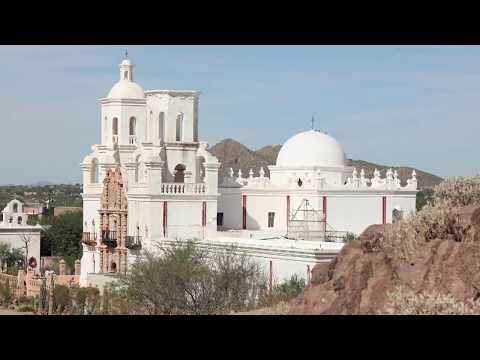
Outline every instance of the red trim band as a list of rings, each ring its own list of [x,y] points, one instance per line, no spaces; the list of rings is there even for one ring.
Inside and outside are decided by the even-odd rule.
[[[327,197],[325,196],[323,196],[323,206],[324,218],[324,222],[323,226],[324,228],[324,232],[328,231],[327,230]]]
[[[163,206],[163,233],[164,237],[167,237],[167,203],[168,202],[164,201]]]
[[[246,229],[247,215],[246,209],[247,203],[247,197],[248,196],[244,195],[242,197],[242,229]]]
[[[203,202],[202,205],[202,226],[205,227],[206,225],[206,202]]]
[[[287,195],[286,199],[287,203],[286,219],[287,223],[287,228],[288,226],[288,224],[290,212],[290,195]]]
[[[386,196],[383,196],[382,199],[382,224],[386,224]]]

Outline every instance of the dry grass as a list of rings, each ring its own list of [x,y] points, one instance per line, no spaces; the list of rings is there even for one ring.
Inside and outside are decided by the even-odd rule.
[[[382,242],[382,247],[386,252],[394,257],[410,261],[415,255],[419,247],[434,239],[453,240],[459,242],[465,242],[472,241],[474,237],[474,230],[471,222],[461,218],[459,207],[480,204],[480,177],[457,177],[448,179],[434,188],[434,203],[425,205],[417,214],[411,216],[387,229]]]
[[[281,302],[271,307],[252,310],[252,311],[236,313],[232,313],[229,315],[287,315],[289,314],[290,306],[289,304],[285,302]]]
[[[480,314],[480,302],[476,302],[472,301],[464,302],[458,300],[449,294],[443,294],[438,292],[422,293],[417,293],[407,288],[399,287],[387,294],[387,302],[381,314],[390,315],[476,315]]]

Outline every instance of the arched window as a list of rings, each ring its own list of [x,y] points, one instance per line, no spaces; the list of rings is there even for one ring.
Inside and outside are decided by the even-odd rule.
[[[151,136],[150,131],[151,127],[153,129],[154,124],[153,117],[153,113],[154,112],[150,111],[150,119],[146,124],[146,137],[147,141],[151,139],[154,136]]]
[[[203,156],[199,156],[201,157],[198,157],[198,182],[202,182],[205,176],[205,169],[204,167],[205,159]]]
[[[182,141],[183,133],[183,113],[179,113],[177,116],[176,123],[176,141]]]
[[[131,144],[135,144],[136,142],[136,119],[135,117],[131,117],[129,123],[129,135],[130,135],[129,139],[129,143]]]
[[[131,117],[130,119],[129,126],[129,135],[133,136],[136,135],[136,121],[135,117]]]
[[[18,205],[19,204],[15,203],[13,205],[13,212],[16,213],[18,212]]]
[[[112,135],[118,135],[118,118],[114,117],[112,121]]]
[[[0,213],[0,222],[3,222],[3,213]]]
[[[164,134],[165,122],[164,118],[165,116],[164,112],[160,112],[159,114],[158,133],[158,137],[160,141],[163,141],[164,139]]]
[[[124,79],[127,80],[128,78],[128,71],[124,71]]]
[[[20,215],[17,219],[17,223],[20,224],[22,224],[22,218]]]
[[[98,183],[99,179],[99,172],[98,165],[98,161],[97,159],[93,159],[90,171],[91,179],[90,179],[92,184]]]
[[[179,164],[174,168],[175,172],[175,180],[173,180],[177,183],[183,183],[184,181],[186,167],[183,164]]]
[[[13,218],[11,215],[9,218],[9,223],[12,223],[13,222]]]

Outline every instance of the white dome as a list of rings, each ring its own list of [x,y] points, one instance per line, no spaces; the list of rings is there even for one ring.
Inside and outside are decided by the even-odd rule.
[[[145,99],[145,94],[143,88],[134,82],[127,80],[121,80],[114,85],[110,91],[107,97],[111,99]]]
[[[302,168],[305,167],[341,167],[345,166],[345,154],[342,146],[332,137],[322,132],[314,130],[310,130],[295,135],[285,142],[280,151],[277,158],[276,165],[278,166]]]

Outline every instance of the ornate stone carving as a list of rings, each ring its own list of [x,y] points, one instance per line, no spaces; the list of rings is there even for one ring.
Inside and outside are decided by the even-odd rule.
[[[101,244],[100,248],[101,254],[101,268],[103,272],[126,272],[126,267],[122,266],[125,263],[123,258],[127,254],[122,250],[125,249],[127,231],[128,205],[125,187],[120,168],[108,169],[103,184],[103,190],[101,198],[100,210],[99,210],[101,222]]]

